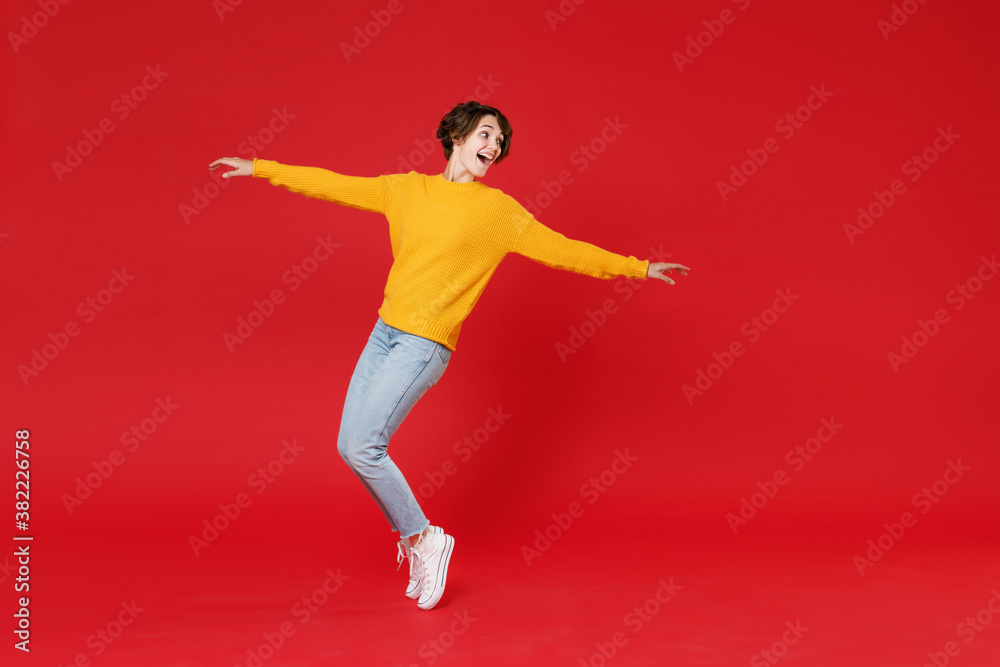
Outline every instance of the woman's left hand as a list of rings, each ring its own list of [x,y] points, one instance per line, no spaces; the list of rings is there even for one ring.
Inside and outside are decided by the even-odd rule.
[[[650,262],[648,267],[647,276],[650,278],[657,278],[671,284],[675,284],[674,280],[664,274],[664,272],[669,273],[673,271],[678,271],[683,275],[687,275],[688,267],[675,263]]]

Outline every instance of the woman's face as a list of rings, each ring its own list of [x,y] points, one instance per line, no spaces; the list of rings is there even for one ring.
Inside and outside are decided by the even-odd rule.
[[[493,115],[488,115],[481,118],[476,127],[465,139],[461,145],[456,145],[454,149],[462,166],[475,177],[482,178],[495,160],[500,156],[503,136],[500,132],[498,119]]]

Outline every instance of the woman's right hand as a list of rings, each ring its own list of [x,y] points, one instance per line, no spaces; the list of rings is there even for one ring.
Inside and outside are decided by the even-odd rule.
[[[209,169],[213,170],[222,165],[234,168],[233,170],[223,173],[221,178],[228,178],[236,176],[253,176],[253,161],[241,158],[220,158],[210,164]]]

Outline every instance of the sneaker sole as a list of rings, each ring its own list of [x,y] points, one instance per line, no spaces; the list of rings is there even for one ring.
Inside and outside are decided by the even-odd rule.
[[[434,607],[440,600],[443,594],[445,588],[448,568],[454,545],[454,537],[445,534],[446,542],[443,555],[438,564],[438,575],[435,588],[430,598],[424,603],[418,603],[418,607],[424,610],[428,610]]]

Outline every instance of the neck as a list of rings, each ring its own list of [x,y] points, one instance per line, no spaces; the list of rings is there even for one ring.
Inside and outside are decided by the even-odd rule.
[[[453,154],[441,176],[446,180],[458,183],[463,183],[474,182],[474,175],[466,169],[457,159],[457,152]]]

